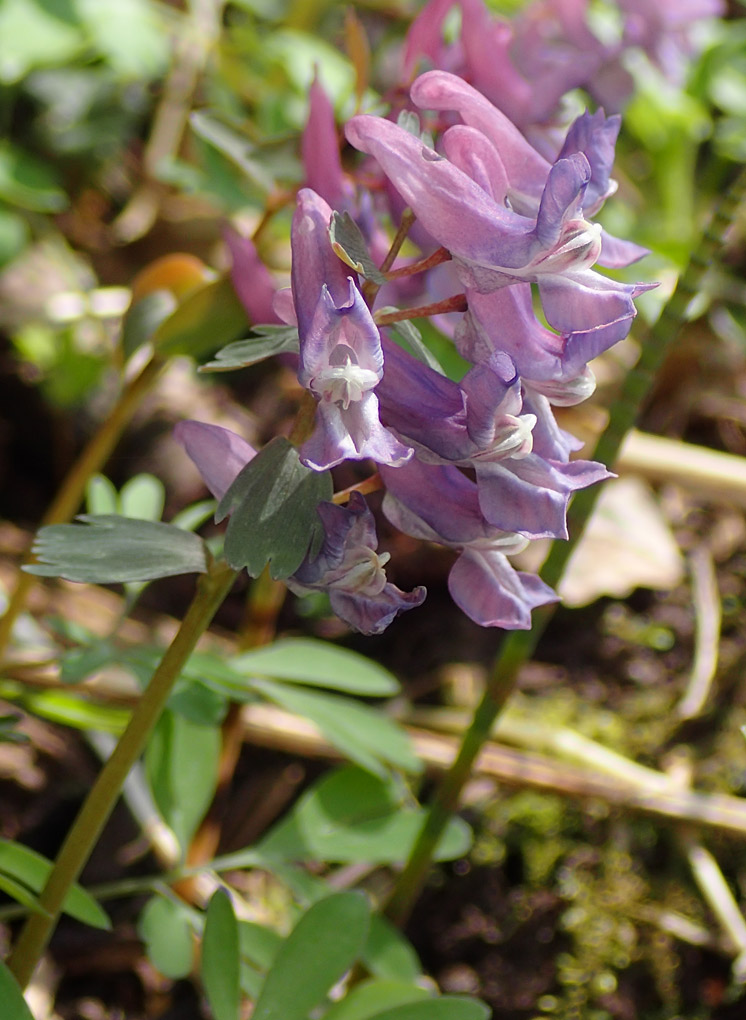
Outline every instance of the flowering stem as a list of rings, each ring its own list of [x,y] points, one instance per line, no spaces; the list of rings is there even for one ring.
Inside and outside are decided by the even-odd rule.
[[[115,406],[82,452],[64,480],[56,496],[50,505],[41,524],[45,526],[69,521],[82,501],[86,485],[91,476],[105,464],[124,430],[144,396],[155,382],[165,363],[154,357],[125,388]],[[0,659],[10,639],[14,623],[25,607],[29,593],[38,579],[32,574],[20,572],[6,611],[0,622]],[[23,563],[32,562],[32,557],[27,555]]]
[[[403,212],[399,227],[388,252],[381,265],[380,269],[383,274],[387,274],[402,246],[410,229],[416,218],[411,209],[407,208]],[[362,288],[362,292],[367,305],[371,307],[379,290],[381,285],[371,280],[366,280]]]
[[[29,917],[7,963],[22,988],[26,986],[51,936],[67,893],[80,874],[118,798],[128,773],[141,754],[152,731],[188,658],[234,583],[236,572],[223,561],[212,562],[207,573],[200,576],[195,596],[178,631],[154,673],[114,751],[103,767],[64,842],[45,886],[39,897],[39,905],[45,913],[34,913]]]
[[[456,757],[436,790],[422,829],[386,907],[388,918],[401,926],[406,922],[425,882],[438,843],[450,819],[457,809],[462,791],[478,755],[489,738],[498,717],[514,690],[520,668],[529,659],[555,610],[555,606],[544,606],[534,611],[531,631],[513,631],[504,638],[494,663],[481,701],[464,736]],[[642,342],[639,362],[628,374],[619,397],[611,407],[608,427],[599,439],[592,457],[608,464],[614,463],[625,435],[635,422],[666,353],[687,317],[687,311],[705,273],[722,247],[724,235],[731,223],[746,188],[746,172],[742,172],[737,182],[719,205],[697,251],[693,254],[670,299]],[[554,542],[540,576],[553,587],[557,584],[595,504],[599,488],[578,491],[567,514],[571,538],[568,542]]]
[[[468,306],[465,294],[458,294],[444,300],[426,305],[389,312],[375,313],[374,318],[377,325],[381,326],[401,321],[427,317],[450,312],[465,312]]]
[[[441,247],[428,257],[411,264],[392,271],[386,271],[388,268],[385,263],[381,266],[382,272],[386,273],[387,280],[393,280],[417,274],[430,269],[451,259],[452,255],[446,248]]]
[[[364,495],[379,491],[383,488],[383,483],[378,471],[361,482],[334,493],[333,500],[334,504],[347,504],[352,493],[357,491]]]

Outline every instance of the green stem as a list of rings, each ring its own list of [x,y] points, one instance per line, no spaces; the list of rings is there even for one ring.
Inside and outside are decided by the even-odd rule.
[[[8,960],[8,966],[22,988],[26,986],[51,936],[69,889],[78,878],[120,794],[122,786],[133,764],[137,761],[166,703],[174,685],[199,638],[205,631],[233,584],[236,574],[223,560],[212,564],[208,572],[199,578],[196,594],[175,637],[163,657],[111,756],[104,765],[64,842],[48,880],[39,898],[39,903],[45,912],[30,915]]]
[[[457,809],[462,791],[480,751],[489,738],[496,720],[514,690],[519,670],[533,653],[554,611],[553,605],[534,611],[532,630],[511,632],[503,640],[484,692],[455,759],[436,790],[422,829],[386,907],[386,915],[399,926],[406,922],[425,882],[438,843],[450,818]],[[627,375],[621,393],[611,408],[609,424],[599,440],[592,456],[604,463],[613,464],[625,436],[636,420],[665,355],[687,316],[687,310],[707,269],[723,244],[723,236],[730,225],[746,188],[746,172],[743,172],[715,211],[710,225],[660,316],[642,343],[640,361]],[[551,587],[556,585],[593,509],[599,490],[595,488],[577,493],[568,513],[568,523],[572,538],[567,542],[555,542],[540,575]]]
[[[118,401],[68,473],[43,519],[40,526],[68,522],[83,500],[86,485],[91,476],[105,464],[124,430],[144,396],[154,384],[164,365],[161,360],[154,357],[124,389]],[[37,576],[24,572],[20,572],[5,613],[0,620],[0,658],[1,660],[11,636],[13,625],[25,607],[29,593],[38,580]],[[27,555],[23,563],[30,563],[33,558]]]

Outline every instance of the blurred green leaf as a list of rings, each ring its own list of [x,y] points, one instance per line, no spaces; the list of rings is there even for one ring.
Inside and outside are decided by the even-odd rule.
[[[45,857],[30,849],[12,841],[0,839],[0,872],[26,886],[35,894],[41,892],[51,871],[52,865]],[[111,929],[109,918],[94,898],[76,883],[67,895],[63,905],[63,911],[69,915],[84,923],[100,929]]]
[[[249,328],[246,313],[233,288],[229,276],[223,276],[188,295],[175,311],[158,326],[152,338],[153,345],[161,356],[187,355],[197,359],[216,350],[222,345],[234,340]]]
[[[207,570],[205,546],[198,536],[161,522],[136,520],[114,515],[84,515],[77,517],[81,523],[54,525],[41,528],[34,541],[33,551],[39,562],[24,568],[27,572],[41,576],[60,577],[73,581],[92,583],[107,583],[148,580],[189,573],[203,573]]]
[[[4,1020],[35,1020],[14,977],[4,963],[0,960],[0,1001],[3,1005]]]
[[[0,198],[11,204],[34,212],[51,213],[60,212],[68,206],[68,197],[59,185],[57,175],[51,167],[6,141],[0,143]]]
[[[18,81],[33,67],[68,61],[82,51],[84,43],[78,12],[74,0],[3,0],[0,4],[0,81],[7,83]]]
[[[324,1016],[324,1020],[366,1020],[388,1009],[425,999],[432,1000],[432,992],[414,984],[388,980],[373,979],[354,986],[344,997],[333,1004]]]
[[[370,973],[376,977],[396,982],[414,984],[422,974],[422,966],[410,941],[392,924],[383,916],[376,914],[372,918],[370,931],[362,959]]]
[[[373,1015],[370,1020],[486,1020],[490,1015],[490,1009],[485,1003],[475,998],[455,996],[442,996],[424,1001],[412,1002],[391,1008]]]
[[[115,734],[121,734],[129,721],[130,713],[127,709],[82,700],[77,694],[51,690],[24,694],[24,704],[36,714],[53,722],[83,730],[98,730]]]
[[[119,495],[113,483],[105,476],[101,474],[96,474],[89,479],[86,486],[86,504],[88,512],[94,515],[110,515],[117,514],[120,510]]]
[[[145,753],[146,774],[154,799],[163,818],[173,831],[185,853],[212,799],[217,784],[221,739],[218,726],[194,723],[182,715],[166,709],[157,723]]]
[[[144,473],[133,477],[124,484],[119,495],[122,515],[128,518],[152,521],[160,521],[165,502],[165,487],[161,480],[152,475]]]
[[[191,972],[194,954],[194,945],[191,927],[186,909],[172,900],[159,896],[154,896],[145,905],[138,922],[138,933],[145,943],[148,957],[157,970],[165,976],[175,980],[186,976]]]
[[[30,231],[25,219],[13,211],[0,208],[0,269],[13,260],[24,248],[30,239]]]
[[[242,132],[238,125],[229,123],[222,112],[213,110],[200,110],[192,113],[190,119],[191,126],[195,133],[240,169],[247,179],[265,195],[269,195],[275,188],[275,181],[265,168],[252,157],[256,147]]]
[[[230,658],[227,662],[239,673],[263,676],[369,696],[386,696],[398,693],[400,686],[395,677],[386,669],[363,655],[318,640],[291,638],[277,641],[271,645]]]
[[[239,924],[239,935],[241,954],[262,970],[267,970],[273,962],[283,942],[282,936],[274,930],[258,923],[241,920]]]
[[[341,864],[359,861],[380,864],[401,862],[407,859],[425,817],[423,809],[406,806],[391,784],[358,767],[348,766],[326,775],[303,794],[288,815],[275,825],[254,850],[250,851],[252,864],[256,862],[257,854],[269,860],[315,860]],[[468,850],[471,840],[470,829],[457,817],[450,824],[436,851],[436,860],[446,860],[461,856]],[[230,856],[240,866],[241,852]]]
[[[99,0],[75,0],[76,6],[82,17],[86,29],[95,47],[106,59],[117,74],[125,78],[149,80],[161,74],[166,69],[170,55],[170,47],[166,21],[161,17],[159,6],[146,0],[118,0],[114,3],[103,3]]]
[[[178,306],[178,300],[172,292],[167,290],[156,290],[133,302],[125,315],[122,326],[121,343],[124,356],[128,358],[143,345],[151,341],[159,327],[172,315]]]
[[[268,680],[254,680],[252,688],[259,691],[269,700],[304,719],[310,720],[329,741],[335,747],[353,762],[378,775],[385,777],[388,765],[414,774],[422,770],[422,763],[414,752],[406,730],[376,710],[351,699],[321,692],[302,690],[288,684],[281,684]]]
[[[330,473],[313,471],[301,464],[296,449],[283,437],[276,437],[243,468],[219,504],[216,519],[218,523],[231,514],[225,538],[225,558],[234,569],[246,568],[251,577],[257,577],[268,563],[272,579],[284,579],[297,570],[307,553],[312,556],[321,544],[323,528],[316,509],[319,503],[332,498],[333,488]]]
[[[318,901],[303,915],[281,947],[267,975],[252,1014],[253,1020],[303,1020],[358,959],[366,938],[369,924],[370,908],[366,896],[359,892],[341,892]]]
[[[214,1020],[238,1020],[240,1005],[239,956],[239,935],[237,922],[229,896],[224,889],[218,889],[211,898],[207,908],[203,935],[201,961],[201,975],[207,998]]]

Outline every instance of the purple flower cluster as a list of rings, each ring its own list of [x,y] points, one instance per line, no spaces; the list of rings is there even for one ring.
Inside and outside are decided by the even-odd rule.
[[[571,493],[609,476],[603,465],[570,457],[582,445],[557,426],[551,404],[574,404],[591,394],[595,383],[587,362],[627,335],[635,313],[634,300],[648,285],[621,283],[598,272],[595,266],[624,267],[645,253],[637,246],[608,236],[592,218],[614,189],[611,171],[619,120],[600,111],[577,118],[551,160],[534,149],[507,115],[461,78],[442,69],[421,75],[411,87],[412,103],[437,115],[446,126],[435,149],[405,128],[382,117],[357,115],[346,124],[347,141],[374,160],[385,177],[392,209],[404,202],[416,214],[417,241],[425,251],[444,250],[436,289],[448,289],[463,311],[452,329],[453,343],[470,367],[458,382],[410,354],[381,328],[356,272],[340,258],[329,234],[335,205],[357,217],[364,238],[380,237],[370,196],[353,189],[342,171],[337,150],[315,147],[313,139],[330,138],[331,111],[315,83],[304,151],[308,177],[325,195],[309,187],[300,190],[293,219],[291,289],[274,295],[274,315],[299,327],[298,379],[316,406],[313,425],[298,451],[304,465],[321,472],[348,460],[374,461],[385,491],[382,510],[389,522],[406,535],[445,546],[458,553],[447,582],[453,599],[468,616],[483,626],[530,628],[532,609],[556,597],[537,577],[515,571],[507,558],[537,537],[567,538],[566,511]],[[422,603],[424,588],[405,594],[386,580],[371,512],[358,492],[345,505],[324,502],[317,508],[327,535],[319,555],[306,560],[287,583],[293,591],[327,590],[336,614],[364,633],[379,633],[397,613]],[[254,452],[242,439],[221,429],[193,422],[181,424],[177,435],[215,495],[221,496]],[[534,312],[535,299],[540,301],[546,326]]]
[[[695,48],[692,28],[697,21],[724,13],[724,0],[615,0],[617,29],[612,38],[601,39],[589,26],[589,0],[533,0],[511,21],[493,16],[482,0],[429,0],[413,23],[407,37],[403,55],[404,75],[410,78],[421,63],[458,73],[494,102],[525,132],[554,118],[564,94],[580,86],[607,109],[618,110],[633,90],[633,81],[625,65],[628,53],[633,49],[641,50],[667,77],[678,84],[683,77],[688,58]],[[454,9],[460,14],[461,28],[455,41],[444,42],[444,22]]]

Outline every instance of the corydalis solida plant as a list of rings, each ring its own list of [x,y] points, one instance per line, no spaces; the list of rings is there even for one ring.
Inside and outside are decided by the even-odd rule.
[[[575,404],[590,394],[595,384],[587,362],[626,336],[636,312],[633,299],[650,285],[621,283],[597,272],[596,263],[618,268],[637,260],[645,250],[607,235],[592,218],[615,187],[610,173],[620,118],[586,113],[573,123],[553,160],[536,151],[504,113],[456,75],[434,70],[417,78],[410,93],[416,106],[444,115],[446,125],[435,149],[407,129],[385,118],[359,114],[345,126],[348,142],[375,159],[390,199],[396,194],[417,216],[416,240],[424,256],[442,249],[437,288],[451,291],[450,309],[463,299],[466,309],[451,328],[455,347],[471,367],[459,382],[402,349],[369,306],[356,264],[332,243],[333,206],[309,187],[300,190],[292,226],[292,288],[275,296],[274,313],[298,327],[298,379],[316,406],[313,427],[299,446],[300,461],[313,471],[324,471],[348,459],[374,461],[387,492],[381,508],[391,524],[410,536],[444,545],[459,553],[448,580],[452,597],[480,625],[528,629],[533,608],[556,598],[538,578],[514,571],[506,557],[537,537],[567,538],[566,511],[571,493],[609,476],[603,465],[570,457],[582,445],[557,426],[551,404]],[[324,535],[323,550],[310,554],[288,583],[293,590],[326,589],[339,616],[364,633],[378,632],[399,612],[421,603],[424,589],[406,595],[386,582],[369,511],[358,493],[349,508],[320,504]],[[341,207],[354,210],[363,238],[381,237],[373,197],[360,187],[353,201],[339,169],[334,175]],[[185,448],[214,492],[214,431],[209,426],[191,422]],[[313,131],[328,139],[330,109],[320,102],[317,82],[303,151],[313,180]],[[532,289],[536,288],[549,329],[533,312]],[[419,295],[427,293],[429,272],[421,273]],[[339,552],[347,543],[362,540],[357,552]],[[231,484],[231,458],[226,459],[224,488]],[[411,270],[394,264],[394,279]],[[323,150],[324,167],[337,158]],[[400,317],[422,315],[415,308]]]

